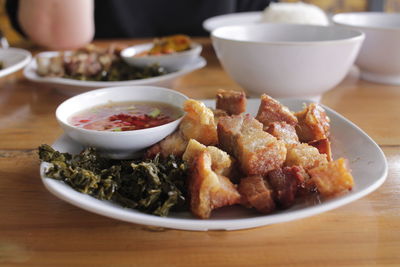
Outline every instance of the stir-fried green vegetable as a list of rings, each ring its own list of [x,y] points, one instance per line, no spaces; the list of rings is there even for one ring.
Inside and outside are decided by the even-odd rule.
[[[162,159],[157,156],[155,159],[144,161],[123,161],[113,160],[101,157],[94,148],[88,148],[84,150],[79,154],[74,156],[67,153],[61,153],[46,145],[39,146],[39,156],[41,160],[52,164],[46,171],[46,176],[62,181],[69,185],[77,191],[87,194],[99,199],[112,200],[124,206],[160,216],[167,216],[171,209],[181,209],[185,208],[186,191],[185,193],[186,166],[182,160],[176,159],[172,156]]]
[[[121,59],[116,59],[112,64],[109,69],[104,69],[96,74],[92,75],[83,74],[79,73],[71,73],[67,71],[64,76],[66,78],[87,81],[121,81],[142,79],[160,76],[168,73],[164,68],[157,65],[153,65],[142,68],[137,67],[129,65]]]

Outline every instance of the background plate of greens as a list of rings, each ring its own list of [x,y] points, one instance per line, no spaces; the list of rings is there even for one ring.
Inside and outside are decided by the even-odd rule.
[[[165,87],[170,87],[170,86],[174,80],[184,75],[201,68],[206,65],[206,60],[200,56],[180,69],[172,70],[174,69],[168,70],[168,73],[160,76],[148,78],[122,81],[85,81],[67,78],[57,77],[43,77],[37,74],[37,67],[36,60],[32,60],[24,69],[23,75],[30,81],[40,83],[47,84],[57,89],[67,95],[74,95],[91,90],[106,87],[122,86],[145,85],[149,85]],[[49,56],[55,56],[60,52],[42,52]]]

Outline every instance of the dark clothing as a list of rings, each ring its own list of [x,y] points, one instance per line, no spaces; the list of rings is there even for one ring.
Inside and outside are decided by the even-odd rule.
[[[270,0],[138,0],[95,0],[94,16],[95,18],[95,38],[114,38],[147,37],[162,36],[179,33],[194,36],[204,36],[209,34],[202,27],[202,22],[207,18],[223,14],[239,12],[263,10],[269,4]],[[21,29],[17,20],[18,0],[8,0],[6,3],[6,8],[13,26],[17,30],[23,34]]]

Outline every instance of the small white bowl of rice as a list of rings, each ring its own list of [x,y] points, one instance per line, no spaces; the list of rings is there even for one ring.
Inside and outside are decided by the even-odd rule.
[[[326,14],[322,9],[315,5],[298,2],[296,3],[272,3],[264,10],[262,15],[261,22],[272,23],[302,24],[329,26],[329,20]]]

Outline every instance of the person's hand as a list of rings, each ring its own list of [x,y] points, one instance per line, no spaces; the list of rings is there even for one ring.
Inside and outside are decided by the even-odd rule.
[[[83,46],[92,41],[94,34],[94,5],[93,0],[20,0],[20,4],[18,14],[18,19],[22,28],[25,33],[31,40],[39,45],[52,49],[71,49]]]

